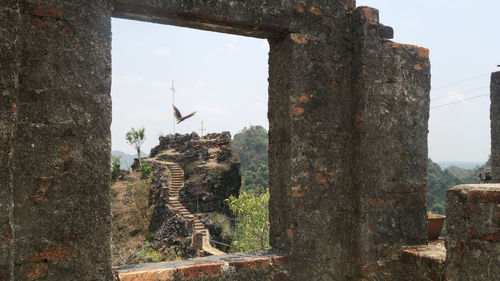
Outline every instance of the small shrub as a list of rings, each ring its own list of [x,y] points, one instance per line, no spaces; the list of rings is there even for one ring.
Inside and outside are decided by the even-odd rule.
[[[150,242],[146,241],[143,246],[141,250],[137,255],[137,258],[141,260],[143,262],[159,262],[164,260],[164,257],[160,252],[156,251],[152,248],[151,249]]]
[[[118,178],[118,177],[125,171],[121,169],[121,163],[120,165],[121,156],[111,156],[111,161],[112,175],[112,179],[114,179]]]
[[[139,170],[141,174],[141,178],[143,179],[147,178],[150,174],[152,169],[149,163],[144,163],[140,166]]]
[[[269,212],[268,208],[269,190],[257,196],[247,192],[241,192],[238,198],[231,196],[227,201],[231,210],[237,214],[237,224],[231,251],[236,252],[242,251],[261,250],[270,249],[269,240],[269,220],[268,218]]]

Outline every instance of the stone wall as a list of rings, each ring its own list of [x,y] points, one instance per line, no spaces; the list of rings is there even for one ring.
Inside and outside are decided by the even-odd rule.
[[[111,72],[110,39],[110,3],[106,1],[70,1],[56,0],[46,1],[17,0],[13,1],[0,1],[1,68],[0,73],[0,130],[1,134],[0,213],[0,280],[110,280],[112,276],[110,266],[110,217],[109,178],[111,104],[110,93]]]
[[[447,191],[447,203],[446,210],[447,216],[445,224],[447,233],[446,240],[447,253],[446,258],[446,280],[454,281],[477,280],[497,280],[500,274],[500,184],[474,184],[457,186]]]
[[[425,181],[429,78],[428,51],[424,49],[390,42],[392,30],[379,24],[377,10],[361,7],[355,11],[355,0],[268,1],[142,0],[87,1],[65,0],[15,0],[1,2],[0,34],[10,40],[0,43],[2,66],[0,70],[0,115],[1,151],[0,230],[0,273],[11,280],[111,280],[109,241],[110,231],[109,178],[111,102],[110,97],[110,16],[115,16],[264,38],[270,41],[269,68],[269,145],[271,245],[274,249],[289,255],[289,280],[350,280],[364,278],[390,280],[390,276],[377,276],[375,262],[382,262],[403,245],[425,242]]]
[[[491,74],[490,93],[490,98],[491,102],[490,107],[490,114],[491,136],[491,166],[492,182],[499,183],[500,181],[500,71]]]
[[[354,155],[353,188],[359,191],[360,232],[361,238],[360,253],[363,277],[381,279],[385,273],[377,268],[390,261],[402,245],[426,244],[427,215],[426,210],[427,140],[429,109],[430,74],[429,50],[420,47],[395,43],[384,39],[392,36],[392,29],[380,24],[378,20],[378,10],[366,7],[358,7],[353,14],[353,21],[357,38],[355,44],[357,53],[356,66],[351,75],[351,81],[356,81],[352,89],[356,97],[352,114],[355,138],[353,150]]]
[[[288,274],[287,267],[288,259],[284,257],[271,252],[259,251],[255,252],[242,253],[220,256],[213,256],[183,261],[165,263],[147,264],[123,267],[114,269],[118,281],[182,281],[186,280],[201,281],[247,281],[251,280],[268,281],[282,281],[287,280]]]

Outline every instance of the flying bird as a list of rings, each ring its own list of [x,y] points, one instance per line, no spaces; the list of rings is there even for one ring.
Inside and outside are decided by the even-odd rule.
[[[185,116],[182,116],[179,110],[173,105],[171,106],[173,106],[174,114],[174,115],[177,120],[177,124],[178,124],[188,118],[192,117],[196,112],[196,111],[193,112]]]

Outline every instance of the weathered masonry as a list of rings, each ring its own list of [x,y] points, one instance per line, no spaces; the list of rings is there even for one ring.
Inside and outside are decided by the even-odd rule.
[[[270,42],[269,67],[270,206],[271,242],[274,252],[287,256],[287,268],[271,278],[278,280],[392,280],[391,259],[403,245],[426,244],[426,201],[427,126],[429,107],[430,67],[427,49],[390,42],[393,30],[378,23],[378,10],[356,6],[354,0],[291,0],[279,1],[257,0],[240,1],[224,0],[0,0],[0,280],[113,280],[110,262],[110,214],[108,189],[110,180],[111,60],[111,16],[265,38]],[[271,265],[273,258],[263,258]]]
[[[490,115],[491,137],[491,163],[492,181],[496,183],[500,183],[500,71],[498,72],[494,72],[491,74],[490,93],[490,98],[491,102],[490,109]]]

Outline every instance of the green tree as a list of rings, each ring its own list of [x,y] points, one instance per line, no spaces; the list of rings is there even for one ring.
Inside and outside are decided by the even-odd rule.
[[[234,136],[233,145],[238,154],[240,159],[243,183],[242,184],[242,190],[251,190],[260,189],[264,190],[267,189],[268,183],[268,132],[261,126],[250,126],[249,128],[245,128]]]
[[[256,197],[252,193],[244,192],[240,193],[238,198],[232,196],[227,200],[230,208],[233,212],[237,214],[237,222],[235,236],[232,245],[231,251],[236,252],[245,251],[270,249],[269,240],[269,221],[268,217],[269,213],[268,207],[269,195],[269,190]]]
[[[140,166],[142,163],[140,155],[140,148],[143,143],[144,143],[145,137],[145,128],[142,128],[138,130],[133,129],[132,127],[130,131],[126,133],[126,139],[129,144],[133,146],[137,151],[138,158]]]

